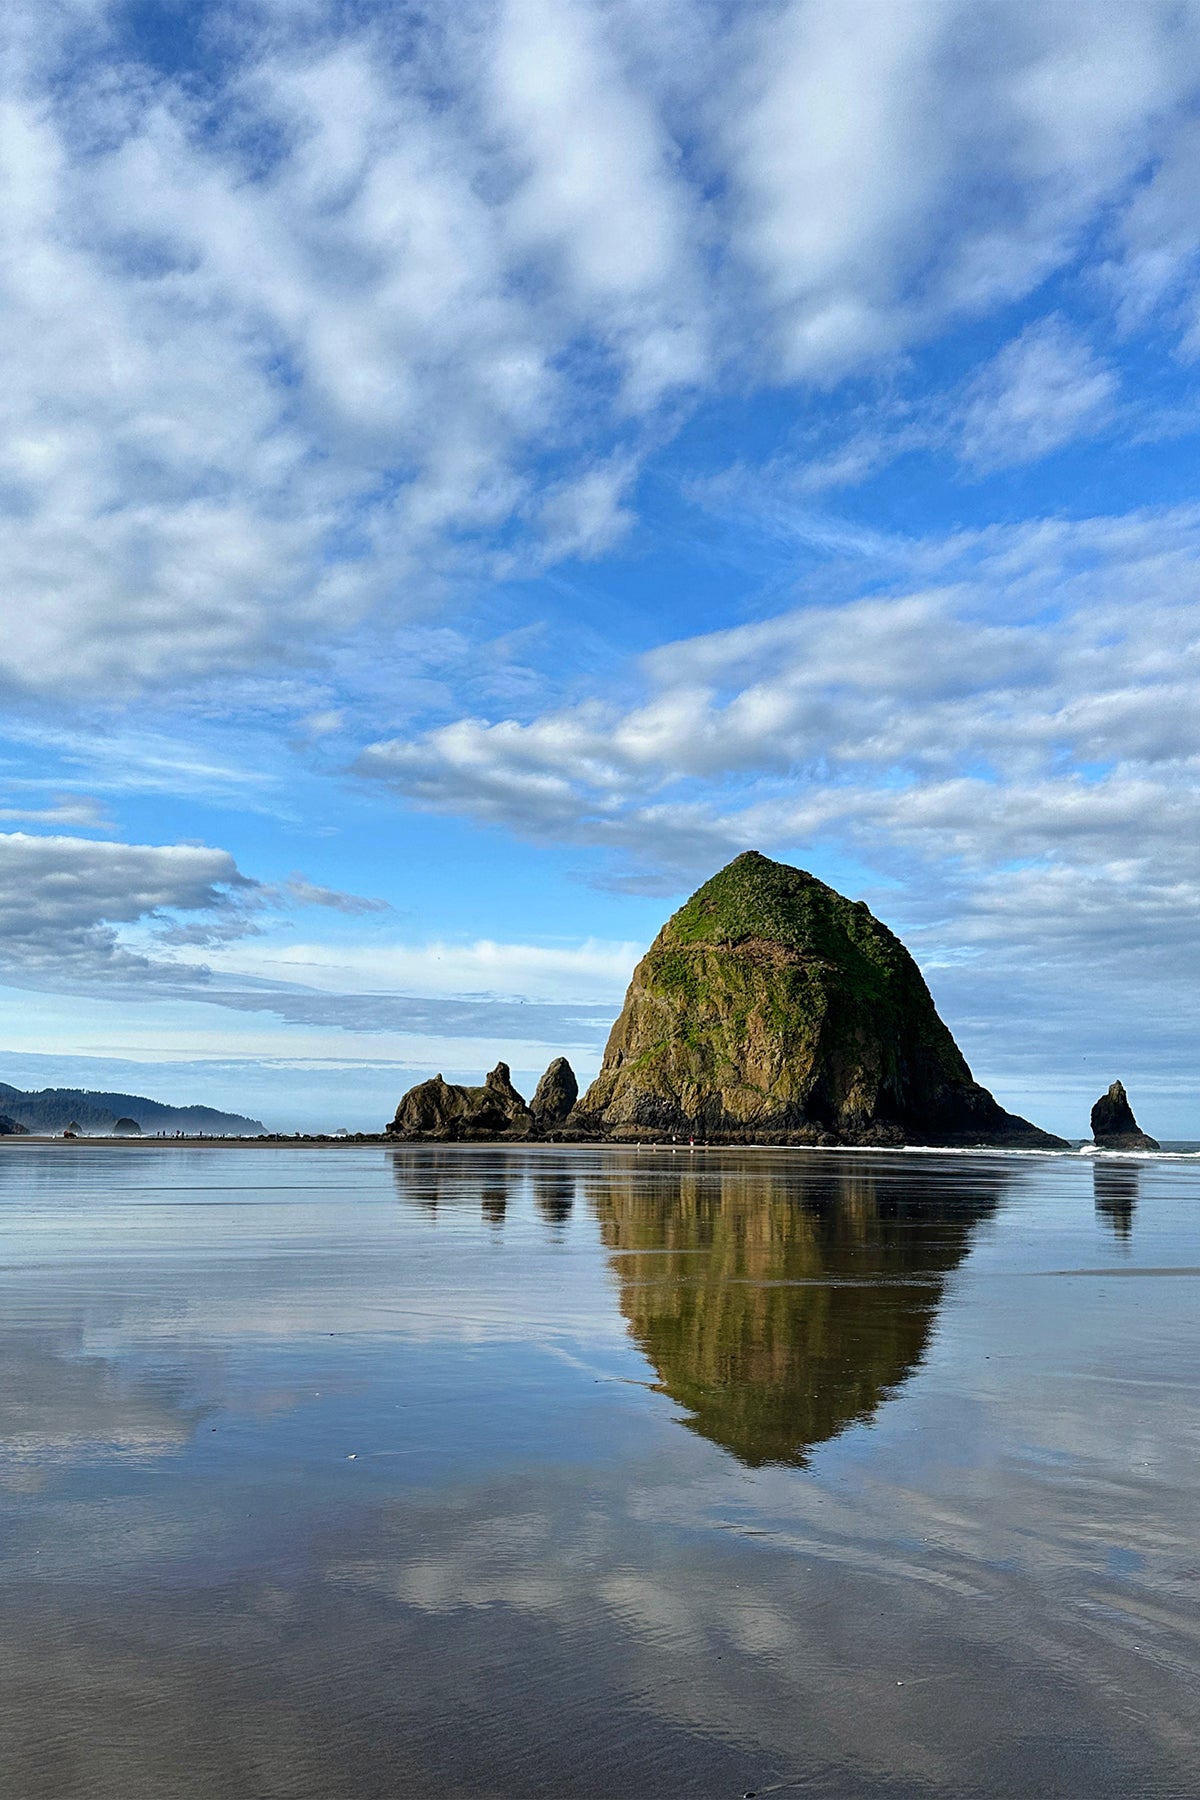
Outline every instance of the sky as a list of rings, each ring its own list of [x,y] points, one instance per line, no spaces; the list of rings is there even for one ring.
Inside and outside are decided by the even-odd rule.
[[[1200,493],[1200,0],[474,0],[430,10],[369,0],[8,0],[0,65],[0,410],[0,1081],[109,1087],[237,1109],[280,1129],[378,1129],[408,1085],[434,1072],[476,1080],[502,1056],[526,1088],[557,1053],[591,1076],[636,958],[687,893],[744,848],[796,863],[871,906],[911,948],[975,1073],[1005,1104],[1078,1138],[1092,1100],[1117,1076],[1156,1136],[1200,1138]]]

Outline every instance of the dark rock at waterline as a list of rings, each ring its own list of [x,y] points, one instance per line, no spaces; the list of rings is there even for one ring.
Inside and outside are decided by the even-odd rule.
[[[568,1060],[560,1056],[553,1060],[541,1078],[530,1104],[530,1109],[538,1131],[551,1131],[564,1124],[574,1108],[578,1098],[578,1082]]]
[[[128,1117],[117,1118],[113,1128],[113,1135],[122,1136],[142,1136],[142,1128],[136,1120]]]
[[[1139,1129],[1122,1083],[1118,1079],[1097,1101],[1091,1111],[1091,1129],[1094,1142],[1100,1148],[1114,1150],[1159,1150],[1158,1142]]]
[[[533,1115],[513,1086],[508,1065],[501,1061],[486,1077],[482,1087],[446,1083],[441,1074],[410,1089],[401,1099],[394,1118],[386,1128],[388,1136],[401,1139],[447,1141],[488,1140],[507,1136],[517,1138],[528,1137],[533,1129]]]
[[[810,874],[749,851],[715,875],[668,921],[634,973],[621,1014],[610,1035],[600,1073],[568,1122],[568,1132],[611,1139],[695,1137],[711,1141],[873,1145],[903,1144],[1068,1148],[1064,1141],[1005,1111],[973,1077],[907,949],[861,902],[851,902]]]
[[[0,1136],[11,1135],[27,1135],[27,1128],[16,1120],[5,1114],[0,1114]]]

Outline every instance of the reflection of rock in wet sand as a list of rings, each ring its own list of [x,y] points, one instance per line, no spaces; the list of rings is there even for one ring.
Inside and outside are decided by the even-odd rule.
[[[1125,1240],[1131,1237],[1134,1217],[1139,1191],[1140,1172],[1136,1164],[1106,1163],[1097,1162],[1093,1166],[1094,1198],[1097,1217],[1107,1222],[1118,1237]]]
[[[502,1155],[494,1155],[483,1158],[473,1166],[478,1178],[480,1206],[482,1217],[491,1224],[497,1226],[503,1225],[507,1212],[512,1184],[512,1172],[507,1158]]]
[[[563,1225],[570,1217],[574,1201],[575,1185],[573,1177],[561,1169],[546,1168],[535,1165],[533,1172],[533,1188],[535,1201],[542,1216],[548,1224]]]
[[[650,1180],[644,1168],[614,1171],[587,1184],[619,1279],[621,1309],[666,1392],[692,1415],[689,1425],[749,1465],[804,1462],[809,1448],[872,1416],[881,1401],[911,1374],[925,1353],[947,1274],[962,1262],[975,1226],[993,1210],[1011,1176],[1000,1170],[976,1170],[947,1182],[945,1175],[855,1173],[808,1175],[750,1166],[692,1165],[677,1170],[658,1161]]]
[[[505,1149],[474,1151],[424,1146],[392,1157],[392,1172],[398,1196],[405,1203],[435,1218],[440,1208],[478,1204],[483,1218],[496,1226],[504,1224],[511,1200],[528,1185],[540,1215],[549,1224],[558,1228],[570,1218],[575,1200],[575,1174],[555,1161]]]
[[[392,1174],[399,1199],[434,1217],[442,1206],[461,1204],[465,1199],[482,1200],[485,1214],[503,1219],[508,1197],[510,1163],[499,1153],[467,1158],[448,1149],[423,1147],[422,1151],[392,1156]]]

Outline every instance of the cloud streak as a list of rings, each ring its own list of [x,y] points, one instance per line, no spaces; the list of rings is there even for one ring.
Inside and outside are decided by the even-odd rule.
[[[382,903],[316,886],[300,876],[278,889],[246,877],[226,851],[191,845],[154,846],[10,833],[0,835],[0,978],[10,986],[120,998],[128,1002],[198,1001],[236,1012],[269,1014],[289,1025],[443,1039],[495,1040],[598,1050],[640,946],[596,943],[554,947],[477,942],[472,944],[286,944],[267,936],[266,921],[280,906],[331,909],[352,917],[389,910]],[[204,962],[188,961],[188,952],[204,952]]]
[[[895,575],[938,574],[938,584],[843,604],[803,606],[773,618],[668,644],[641,659],[636,703],[597,699],[523,720],[461,719],[412,739],[382,740],[361,753],[358,774],[393,787],[422,806],[469,814],[532,838],[604,846],[679,884],[744,846],[841,847],[879,875],[905,875],[910,915],[960,910],[948,941],[1005,944],[1011,952],[1086,957],[1111,939],[1128,956],[1167,965],[1185,946],[1194,954],[1200,883],[1197,714],[1200,709],[1200,653],[1194,624],[1200,591],[1200,517],[1187,509],[1068,524],[1057,520],[907,546]]]

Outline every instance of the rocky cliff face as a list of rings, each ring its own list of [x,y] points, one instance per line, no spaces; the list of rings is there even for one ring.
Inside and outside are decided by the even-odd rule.
[[[1065,1143],[1006,1111],[976,1082],[935,1006],[916,964],[897,938],[860,902],[850,902],[809,874],[750,851],[715,875],[669,920],[637,968],[607,1045],[601,1072],[570,1120],[579,1132],[624,1138],[686,1136],[733,1141],[962,1144],[1065,1149]]]
[[[1094,1143],[1101,1148],[1117,1150],[1159,1150],[1159,1143],[1139,1129],[1122,1083],[1118,1079],[1097,1101],[1091,1110],[1091,1125]]]

